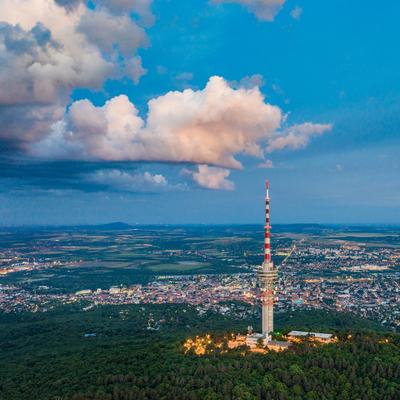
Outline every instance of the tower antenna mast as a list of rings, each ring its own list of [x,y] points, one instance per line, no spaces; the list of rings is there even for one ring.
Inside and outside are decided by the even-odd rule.
[[[269,182],[267,178],[266,183],[265,214],[264,239],[264,261],[258,272],[260,288],[261,294],[260,294],[262,309],[262,333],[264,337],[270,339],[270,335],[274,327],[273,311],[274,305],[274,291],[277,278],[277,271],[271,258],[271,235],[270,212]]]

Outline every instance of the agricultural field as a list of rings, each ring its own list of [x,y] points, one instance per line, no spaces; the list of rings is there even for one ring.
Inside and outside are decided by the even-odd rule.
[[[24,228],[16,229],[1,229],[0,234],[0,285],[15,285],[24,290],[54,293],[67,293],[85,289],[106,289],[118,285],[146,284],[159,276],[171,275],[232,274],[244,272],[254,272],[254,267],[261,264],[263,257],[263,227],[258,225],[206,226],[134,226],[122,224],[112,224],[100,226]],[[285,268],[289,274],[293,273],[304,278],[313,278],[347,276],[350,272],[356,277],[363,277],[365,272],[392,273],[399,269],[397,260],[400,256],[400,230],[393,227],[359,227],[308,225],[275,225],[273,229],[272,243],[274,263]]]

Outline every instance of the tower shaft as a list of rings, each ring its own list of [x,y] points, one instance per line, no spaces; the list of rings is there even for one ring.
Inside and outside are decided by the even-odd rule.
[[[262,334],[267,338],[273,330],[273,318],[274,296],[274,290],[277,277],[277,271],[275,268],[271,258],[271,245],[270,240],[271,236],[270,232],[271,228],[270,223],[270,209],[269,186],[268,179],[266,182],[266,194],[265,205],[266,209],[265,214],[265,228],[264,241],[264,261],[258,272],[259,278],[259,283],[261,292],[262,316]]]

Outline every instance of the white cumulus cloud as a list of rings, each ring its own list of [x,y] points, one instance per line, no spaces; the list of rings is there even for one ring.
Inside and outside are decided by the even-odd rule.
[[[225,178],[229,177],[230,169],[239,169],[243,167],[237,156],[243,154],[263,159],[266,152],[285,149],[296,149],[306,146],[313,136],[322,135],[333,127],[329,124],[316,124],[309,122],[282,128],[282,124],[287,124],[286,117],[279,107],[266,103],[264,97],[257,86],[233,88],[223,78],[215,76],[210,78],[204,89],[198,90],[188,89],[181,91],[172,91],[149,101],[147,118],[142,118],[134,104],[124,95],[117,96],[108,101],[102,106],[96,106],[86,99],[74,102],[63,119],[53,125],[51,133],[32,147],[31,152],[39,157],[54,159],[75,159],[86,160],[185,163],[198,165],[198,170],[189,172],[191,177],[199,186],[214,189],[233,189],[233,183]],[[269,161],[260,165],[265,168],[273,167]]]
[[[228,178],[230,174],[230,170],[228,169],[216,167],[211,167],[207,165],[197,165],[197,171],[185,170],[186,173],[191,175],[194,182],[201,187],[209,189],[220,190],[233,190],[235,187],[234,183],[226,178]]]
[[[333,126],[330,124],[316,124],[308,122],[307,123],[299,124],[294,125],[287,128],[275,135],[269,142],[267,149],[269,152],[277,150],[282,150],[286,148],[291,149],[298,149],[306,146],[312,137],[321,135],[331,130]]]
[[[87,100],[74,102],[65,118],[64,144],[60,145],[60,133],[51,135],[34,149],[42,155],[50,157],[60,152],[50,144],[64,148],[66,158],[73,156],[85,159],[144,161],[179,162],[214,165],[231,168],[242,168],[241,164],[234,156],[241,153],[259,157],[264,153],[260,142],[268,140],[280,126],[282,115],[280,108],[264,102],[264,98],[257,87],[250,89],[240,88],[235,90],[221,77],[212,77],[204,89],[195,91],[191,89],[170,92],[152,100],[148,104],[149,112],[146,120],[141,118],[136,107],[123,94],[106,102],[104,106],[97,107]],[[82,149],[79,155],[70,151],[72,146],[74,150],[78,147]]]
[[[116,169],[99,170],[85,176],[86,182],[95,183],[116,190],[130,192],[158,192],[172,190],[182,190],[184,185],[170,185],[165,177],[160,174],[151,174],[150,172],[138,173],[133,173]]]

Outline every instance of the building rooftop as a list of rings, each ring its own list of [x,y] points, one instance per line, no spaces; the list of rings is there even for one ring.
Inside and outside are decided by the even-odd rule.
[[[278,347],[287,348],[291,346],[292,344],[290,342],[284,341],[270,340],[267,345],[270,346],[274,346]]]
[[[296,331],[294,330],[290,332],[289,331],[288,336],[303,337],[310,336],[319,338],[324,339],[328,339],[332,338],[333,335],[328,333],[311,332],[301,331]]]

